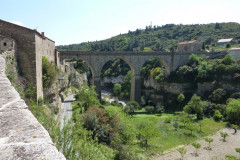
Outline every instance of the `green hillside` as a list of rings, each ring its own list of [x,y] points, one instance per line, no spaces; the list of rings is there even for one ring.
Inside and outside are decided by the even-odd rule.
[[[58,49],[63,50],[88,51],[152,51],[150,50],[157,51],[169,51],[177,49],[177,44],[182,41],[186,41],[194,39],[198,39],[204,42],[206,48],[215,48],[215,44],[217,39],[224,38],[236,38],[240,43],[240,24],[236,23],[213,23],[211,24],[203,24],[185,25],[181,25],[168,24],[161,26],[148,26],[144,29],[137,29],[134,31],[130,31],[126,34],[122,34],[105,40],[92,42],[88,42],[77,44],[65,45],[57,46]]]

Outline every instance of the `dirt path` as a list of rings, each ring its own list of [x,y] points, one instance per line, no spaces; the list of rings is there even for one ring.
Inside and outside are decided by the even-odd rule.
[[[190,144],[186,146],[185,147],[187,151],[187,152],[184,157],[184,160],[210,160],[214,157],[223,158],[226,154],[230,154],[238,157],[240,156],[235,150],[235,148],[240,148],[240,130],[238,130],[237,134],[233,134],[235,130],[231,129],[225,128],[218,132],[214,135],[209,137],[213,138],[214,140],[211,144],[211,146],[212,150],[207,150],[208,144],[204,139],[197,141],[201,144],[201,148],[198,150],[198,154],[199,153],[197,157],[194,155],[195,151],[195,148]],[[154,160],[179,160],[181,157],[178,151],[174,150],[161,156],[160,155],[154,158]],[[220,135],[220,132],[222,131],[223,132],[227,132],[229,136],[226,138],[226,142],[224,142]]]

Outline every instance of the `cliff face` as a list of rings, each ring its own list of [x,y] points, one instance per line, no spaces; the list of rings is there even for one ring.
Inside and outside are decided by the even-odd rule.
[[[0,159],[10,159],[8,160],[23,159],[30,160],[34,159],[65,160],[65,157],[57,149],[54,145],[48,133],[43,126],[42,126],[28,109],[28,107],[25,103],[20,97],[18,93],[11,84],[5,74],[5,60],[1,54],[0,57]]]

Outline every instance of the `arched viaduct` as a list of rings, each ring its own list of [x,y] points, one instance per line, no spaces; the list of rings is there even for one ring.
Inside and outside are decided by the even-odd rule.
[[[141,98],[141,80],[140,75],[141,69],[146,61],[152,58],[158,58],[161,64],[165,66],[166,71],[166,75],[168,75],[179,67],[188,63],[191,53],[184,52],[184,53],[157,52],[126,52],[122,51],[106,52],[97,52],[75,51],[61,51],[59,54],[60,65],[61,63],[63,66],[65,59],[73,59],[73,58],[82,60],[86,62],[89,66],[92,72],[93,78],[93,83],[96,87],[96,91],[101,99],[101,83],[100,74],[103,67],[107,62],[116,58],[122,59],[124,61],[130,66],[132,73],[131,91],[130,100],[135,100],[140,102]],[[216,52],[206,53],[208,52],[198,52],[194,54],[209,56],[211,59],[217,56],[222,55],[222,53]]]

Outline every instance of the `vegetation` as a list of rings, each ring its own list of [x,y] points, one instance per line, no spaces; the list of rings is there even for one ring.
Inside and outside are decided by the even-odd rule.
[[[208,149],[211,150],[211,146],[210,145],[213,141],[213,139],[211,138],[205,138],[205,141],[208,142],[209,146],[208,144]]]
[[[186,149],[183,147],[181,147],[176,150],[180,153],[182,160],[183,160],[184,156],[186,153]]]
[[[176,50],[178,43],[184,41],[195,39],[199,37],[203,37],[204,46],[203,49],[214,50],[227,49],[224,47],[222,48],[215,45],[218,39],[225,38],[236,38],[239,42],[240,32],[239,34],[240,26],[238,23],[214,23],[210,24],[181,25],[168,24],[161,26],[148,26],[144,29],[137,29],[134,31],[130,31],[126,34],[121,34],[106,40],[91,42],[87,42],[79,44],[75,44],[67,45],[57,46],[58,49],[63,50],[89,51],[142,51],[146,52],[157,51],[172,51]],[[216,25],[222,26],[217,28]]]
[[[220,132],[221,137],[222,137],[224,142],[226,142],[226,137],[229,135],[225,132]]]
[[[192,146],[196,149],[195,152],[195,156],[198,156],[198,149],[201,148],[201,144],[195,142],[191,144],[193,145]]]
[[[58,74],[57,70],[56,70],[54,65],[51,64],[45,56],[43,56],[42,59],[42,76],[43,84],[43,88],[47,88],[51,86],[56,79],[57,74]]]

